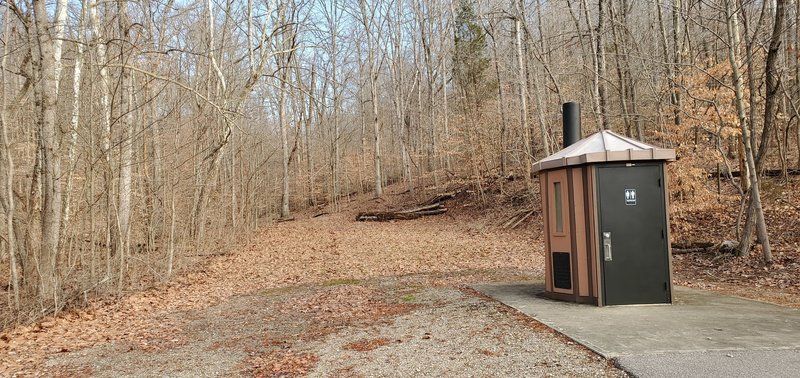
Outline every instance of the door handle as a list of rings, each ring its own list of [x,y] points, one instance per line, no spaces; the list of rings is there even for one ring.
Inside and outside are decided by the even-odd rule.
[[[604,260],[607,261],[612,261],[612,257],[611,236],[611,232],[603,232],[603,244]]]

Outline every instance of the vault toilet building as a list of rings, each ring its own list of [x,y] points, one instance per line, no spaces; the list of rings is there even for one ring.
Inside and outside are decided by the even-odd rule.
[[[532,171],[539,174],[545,231],[545,294],[555,299],[600,305],[672,303],[672,289],[667,197],[666,162],[675,160],[675,150],[659,148],[606,131],[599,132],[580,140],[580,109],[577,103],[565,103],[563,107],[564,121],[564,149],[535,163]]]

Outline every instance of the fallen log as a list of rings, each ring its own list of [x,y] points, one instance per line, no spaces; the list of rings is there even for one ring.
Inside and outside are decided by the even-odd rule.
[[[678,255],[694,253],[702,252],[707,253],[716,251],[716,248],[712,247],[687,248],[673,248],[672,250],[672,254],[674,255]]]
[[[694,253],[735,253],[738,247],[739,243],[735,241],[727,241],[727,240],[717,244],[709,243],[707,242],[687,244],[677,243],[672,243],[672,255],[678,255]]]
[[[433,204],[422,206],[416,208],[405,210],[398,211],[397,213],[412,213],[422,211],[431,210],[436,209],[443,208],[442,204],[439,202]]]
[[[356,221],[382,221],[405,220],[417,219],[424,216],[437,215],[447,212],[447,208],[440,208],[438,209],[434,209],[411,212],[365,212],[359,213],[356,217]]]
[[[408,213],[419,216],[438,215],[447,212],[447,208],[441,208],[439,209],[434,209],[430,210],[420,211],[413,213]]]
[[[434,205],[446,200],[454,198],[458,192],[456,192],[458,191],[454,192],[439,194],[433,197],[427,201],[421,204],[422,205]]]
[[[357,214],[356,221],[381,221],[406,220],[415,219],[424,216],[438,215],[446,212],[447,210],[443,205],[441,201],[430,203],[430,201],[426,201],[426,202],[409,209],[391,211],[379,212],[362,212]],[[444,195],[440,195],[433,198],[439,198]],[[448,198],[452,198],[453,194]]]
[[[670,244],[673,249],[698,249],[712,248],[717,244],[710,242],[674,242]]]
[[[715,178],[718,176],[723,178],[727,178],[730,174],[730,177],[741,177],[741,171],[734,171],[730,172],[714,172],[707,174],[711,178]],[[783,176],[784,172],[780,169],[771,169],[767,170],[764,170],[760,176],[765,177],[778,177]],[[800,169],[786,169],[786,175],[791,176],[795,176],[800,175]]]
[[[506,228],[510,229],[514,229],[534,213],[534,210],[529,210],[519,217],[519,219],[508,227]]]
[[[504,229],[513,229],[515,228],[533,214],[535,210],[529,209],[524,209],[515,213],[511,216],[500,226]]]

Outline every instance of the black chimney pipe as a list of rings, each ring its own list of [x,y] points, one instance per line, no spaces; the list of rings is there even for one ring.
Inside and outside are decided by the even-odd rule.
[[[579,104],[575,102],[567,102],[562,105],[563,117],[563,149],[575,143],[581,139],[581,128],[580,119],[581,113]]]

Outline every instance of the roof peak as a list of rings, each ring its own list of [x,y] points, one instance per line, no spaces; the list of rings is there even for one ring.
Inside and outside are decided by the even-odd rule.
[[[675,160],[675,151],[671,149],[662,149],[631,138],[626,137],[609,130],[604,130],[595,133],[545,158],[534,164],[534,172],[566,166],[597,162],[627,161],[640,160]]]

